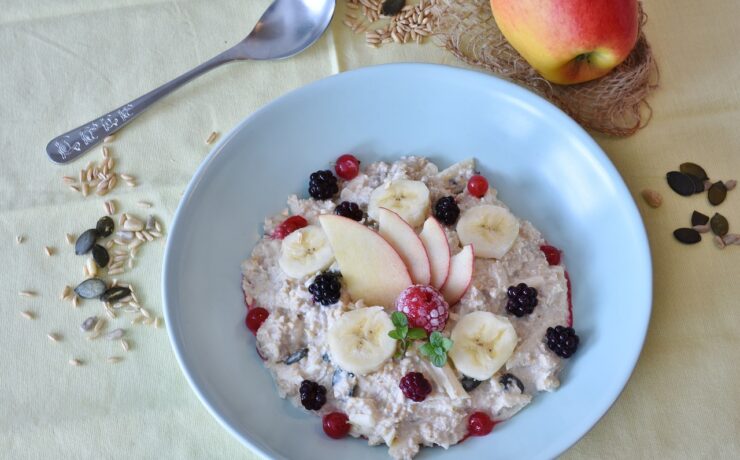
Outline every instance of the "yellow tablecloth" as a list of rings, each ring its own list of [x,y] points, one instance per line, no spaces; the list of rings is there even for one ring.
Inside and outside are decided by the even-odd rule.
[[[61,287],[81,278],[81,265],[64,240],[64,232],[78,233],[102,215],[104,198],[85,198],[68,190],[59,179],[65,174],[74,175],[91,156],[64,168],[49,163],[43,151],[48,139],[138,95],[205,60],[243,37],[270,1],[266,0],[5,0],[0,3],[0,225],[0,250],[5,261],[0,278],[0,458],[257,458],[223,430],[198,401],[179,370],[163,329],[129,327],[132,350],[125,354],[115,342],[87,342],[77,329],[82,319],[101,310],[91,302],[76,310],[58,298]],[[627,388],[612,409],[587,436],[566,453],[565,458],[737,458],[740,454],[740,246],[720,251],[709,241],[690,247],[677,245],[671,231],[686,224],[692,209],[714,212],[703,197],[681,198],[668,190],[663,174],[689,159],[704,165],[712,177],[727,179],[740,177],[740,61],[738,52],[740,1],[646,0],[647,31],[661,67],[661,89],[650,101],[655,113],[649,127],[628,140],[596,138],[620,170],[638,202],[649,232],[655,267],[655,295],[651,326],[642,357]],[[376,51],[365,46],[361,37],[351,35],[337,16],[329,32],[311,50],[284,62],[240,63],[218,69],[159,104],[118,136],[112,147],[120,171],[139,177],[139,188],[118,187],[111,195],[122,209],[145,215],[134,203],[146,199],[167,228],[185,185],[208,150],[203,141],[212,130],[224,132],[262,105],[296,87],[343,70],[392,61],[423,61],[458,65],[455,59],[433,45],[388,46]],[[127,279],[137,285],[143,305],[161,315],[160,276],[163,243],[145,245]],[[740,230],[740,191],[734,191],[720,209],[736,232]],[[665,204],[657,210],[647,208],[637,194],[646,186],[664,193]],[[36,290],[38,298],[20,298],[18,290]],[[45,338],[49,331],[64,335],[58,344]],[[116,365],[105,362],[109,354],[126,358]],[[18,312],[29,308],[37,319],[25,320]],[[66,364],[74,356],[86,363],[78,368]],[[56,255],[46,257],[43,245],[56,247]],[[15,244],[16,234],[25,236],[24,244]]]

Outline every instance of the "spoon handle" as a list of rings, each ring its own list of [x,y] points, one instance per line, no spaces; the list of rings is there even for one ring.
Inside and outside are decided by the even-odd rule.
[[[56,163],[62,164],[70,162],[101,143],[105,137],[115,133],[128,124],[156,102],[190,81],[215,68],[225,63],[233,61],[240,58],[233,47],[171,81],[96,119],[57,137],[51,140],[46,147],[46,151],[51,160]]]

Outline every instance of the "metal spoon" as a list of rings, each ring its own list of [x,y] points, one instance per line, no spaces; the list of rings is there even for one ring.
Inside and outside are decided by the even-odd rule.
[[[46,148],[47,153],[51,160],[60,164],[71,162],[97,145],[106,137],[120,130],[153,104],[185,84],[205,73],[225,63],[241,60],[266,60],[287,58],[301,52],[318,40],[330,23],[335,7],[335,0],[275,0],[264,13],[248,36],[238,44],[177,78],[142,96],[84,125],[59,136],[49,142]]]

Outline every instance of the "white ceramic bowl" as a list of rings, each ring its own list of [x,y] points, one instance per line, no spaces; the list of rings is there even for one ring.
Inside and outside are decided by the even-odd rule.
[[[620,394],[639,356],[648,324],[651,305],[651,261],[647,239],[638,211],[619,174],[599,147],[577,124],[548,102],[513,84],[479,73],[448,67],[417,64],[402,64],[366,68],[327,78],[286,95],[248,117],[221,140],[195,174],[181,202],[168,238],[163,278],[165,316],[173,348],[187,379],[206,407],[241,442],[270,457],[307,460],[340,458],[387,459],[386,447],[369,448],[364,440],[331,440],[322,433],[320,418],[305,413],[277,396],[272,380],[255,351],[254,339],[244,326],[245,309],[240,283],[240,266],[259,236],[264,216],[283,210],[288,193],[306,194],[308,175],[315,170],[327,168],[338,155],[350,151],[365,162],[411,154],[428,156],[442,168],[471,155],[514,213],[533,222],[551,243],[563,249],[573,285],[575,327],[582,340],[580,348],[561,374],[562,385],[556,392],[538,395],[530,406],[483,438],[472,438],[446,451],[440,448],[421,449],[421,459],[484,458],[552,458],[571,446],[595,424]]]

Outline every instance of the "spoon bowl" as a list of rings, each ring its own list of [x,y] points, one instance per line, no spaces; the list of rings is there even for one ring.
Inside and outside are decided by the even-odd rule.
[[[319,39],[329,25],[335,9],[335,0],[274,0],[246,38],[236,45],[177,78],[142,96],[86,124],[74,129],[51,140],[46,147],[47,156],[55,163],[64,164],[72,161],[101,143],[104,138],[117,132],[136,118],[153,104],[187,83],[213,69],[226,63],[241,60],[262,60],[283,59],[299,53],[309,47]]]

